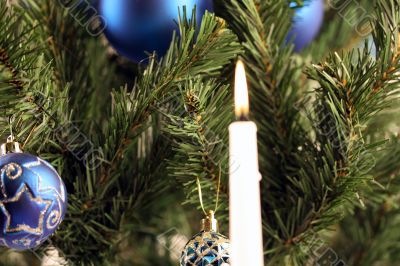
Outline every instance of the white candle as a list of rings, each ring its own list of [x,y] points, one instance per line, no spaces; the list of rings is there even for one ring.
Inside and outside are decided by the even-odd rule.
[[[249,102],[247,84],[245,70],[243,63],[239,61],[236,69],[235,92],[235,113],[239,121],[232,123],[229,128],[230,138],[230,212],[231,266],[263,266],[262,222],[261,213],[260,186],[261,176],[259,172],[258,162],[257,139],[257,129],[256,124],[246,119],[249,112]]]

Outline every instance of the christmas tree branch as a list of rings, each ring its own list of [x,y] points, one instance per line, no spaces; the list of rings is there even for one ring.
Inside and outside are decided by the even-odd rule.
[[[208,13],[204,18],[199,32],[196,37],[194,22],[189,22],[185,15],[181,22],[181,39],[175,38],[167,54],[158,62],[155,57],[151,58],[146,69],[138,78],[132,91],[122,88],[112,93],[112,108],[107,118],[102,134],[94,133],[91,139],[95,147],[99,147],[104,155],[98,168],[78,170],[78,175],[84,177],[86,181],[75,185],[74,198],[71,203],[70,220],[84,222],[84,228],[74,223],[58,234],[57,245],[70,254],[93,254],[85,257],[85,262],[90,263],[112,257],[120,243],[119,233],[126,233],[126,228],[140,228],[142,223],[139,218],[145,213],[145,199],[150,198],[154,200],[168,188],[169,180],[160,174],[164,168],[164,158],[169,156],[170,148],[159,149],[169,143],[160,136],[158,129],[160,125],[159,115],[156,111],[171,102],[167,95],[177,90],[180,84],[195,77],[216,76],[240,51],[236,38],[224,25],[223,21],[217,19]],[[82,236],[90,245],[86,248],[79,246]],[[69,237],[72,231],[81,238]],[[71,261],[76,261],[76,257],[70,256]],[[62,240],[68,235],[68,241]],[[105,251],[99,255],[98,250]],[[90,248],[96,246],[96,251]]]
[[[300,123],[299,110],[296,106],[302,106],[302,100],[298,93],[298,88],[294,81],[300,75],[299,70],[301,66],[296,66],[291,59],[290,47],[283,47],[287,31],[287,21],[280,21],[288,16],[280,12],[288,12],[287,3],[246,1],[227,1],[223,4],[228,11],[228,17],[232,27],[244,44],[246,52],[244,56],[249,69],[249,78],[252,90],[255,118],[259,125],[261,170],[268,185],[263,199],[266,221],[264,225],[267,253],[274,253],[268,260],[271,264],[278,263],[289,253],[294,259],[293,263],[302,263],[301,251],[297,248],[302,245],[302,241],[331,225],[341,216],[341,209],[347,205],[346,200],[355,198],[358,188],[371,178],[355,165],[368,149],[373,149],[374,145],[367,145],[363,140],[362,132],[369,119],[386,106],[385,101],[391,82],[395,82],[395,75],[385,82],[384,89],[376,94],[372,93],[380,68],[385,64],[374,65],[366,50],[359,57],[358,61],[353,64],[356,52],[341,55],[334,54],[322,65],[315,67],[315,74],[310,74],[311,78],[317,80],[322,87],[317,92],[316,119],[311,123],[316,124],[317,143],[313,144],[312,139]],[[393,39],[383,47],[386,54],[393,49]],[[384,27],[379,33],[392,35],[388,27]],[[332,118],[329,122],[326,117]]]
[[[366,181],[371,179],[368,172],[368,165],[360,165],[372,152],[377,145],[382,145],[382,142],[369,145],[364,141],[362,133],[372,117],[387,106],[387,99],[391,98],[392,94],[399,92],[393,84],[398,82],[398,73],[400,65],[396,58],[397,37],[397,30],[394,35],[390,26],[386,25],[375,30],[375,34],[380,34],[380,40],[384,40],[381,46],[377,45],[382,61],[372,62],[368,52],[368,47],[365,48],[362,54],[355,55],[354,51],[340,56],[336,54],[331,55],[324,64],[315,67],[315,73],[310,73],[310,77],[318,81],[322,87],[317,93],[320,98],[316,109],[320,118],[320,122],[317,131],[322,153],[328,163],[325,167],[332,169],[335,174],[331,178],[327,177],[329,190],[320,206],[326,205],[324,209],[334,211],[324,213],[320,216],[312,216],[310,223],[314,228],[326,228],[332,222],[331,218],[341,213],[335,211],[340,205],[345,206],[342,199],[348,199],[350,203],[358,198],[356,193]],[[377,20],[378,25],[384,21],[391,21],[388,17],[393,14],[385,13],[383,7],[378,4],[378,10],[384,15]],[[398,26],[399,21],[396,14],[393,23]],[[333,119],[329,121],[325,120],[328,112]],[[328,215],[329,219],[323,219],[323,215]],[[354,57],[358,60],[354,64]],[[376,85],[380,83],[378,91]],[[393,6],[391,10],[397,10]],[[332,160],[327,160],[333,156]]]
[[[2,111],[1,115],[6,122],[12,117],[14,130],[17,134],[17,139],[23,143],[29,151],[33,146],[37,150],[45,149],[45,145],[51,141],[56,139],[54,132],[55,123],[52,116],[59,112],[61,113],[65,111],[57,107],[64,107],[64,104],[54,104],[65,100],[67,89],[56,92],[53,91],[54,85],[52,81],[52,68],[50,64],[47,64],[40,54],[40,49],[34,47],[36,44],[34,40],[36,28],[27,23],[20,14],[13,9],[6,7],[4,3],[0,8],[2,13],[1,22],[1,29],[3,34],[0,36],[1,58],[1,63],[5,66],[4,70],[9,73],[9,79],[5,73],[5,79],[1,82],[6,85],[2,91],[1,103]],[[26,143],[28,139],[32,139],[28,144]],[[48,125],[42,121],[47,121]],[[43,141],[43,137],[47,141]]]
[[[213,15],[206,15],[203,21],[196,43],[194,43],[195,34],[195,29],[194,24],[190,24],[184,19],[181,24],[188,23],[186,28],[181,27],[181,33],[182,39],[179,43],[175,40],[169,52],[159,64],[154,59],[150,62],[148,67],[145,71],[142,79],[138,80],[131,97],[134,97],[125,103],[126,106],[131,105],[131,101],[135,103],[135,109],[125,110],[132,115],[132,120],[128,122],[130,124],[128,129],[119,139],[119,145],[111,160],[111,164],[119,161],[123,154],[125,147],[129,145],[129,136],[135,136],[136,132],[142,125],[153,111],[158,103],[163,102],[164,95],[169,91],[174,89],[178,83],[183,81],[189,77],[200,75],[216,76],[226,63],[227,64],[240,52],[240,48],[235,42],[235,38],[225,27],[223,22],[218,20]],[[214,55],[224,53],[226,56],[218,61],[213,60],[210,58],[220,58]],[[121,94],[116,92],[114,97],[121,98],[125,93],[123,90]],[[140,89],[141,95],[134,93]],[[140,99],[134,99],[137,95]]]
[[[179,106],[184,107],[183,112],[179,113],[183,108],[178,109],[175,113],[165,114],[169,117],[165,131],[170,135],[174,144],[175,156],[170,160],[169,165],[170,175],[176,178],[185,187],[187,198],[187,202],[196,206],[201,202],[197,185],[199,179],[202,190],[204,208],[206,211],[215,209],[218,189],[221,197],[219,209],[226,213],[217,215],[221,221],[226,218],[227,200],[228,194],[227,181],[228,163],[227,128],[232,119],[230,108],[226,108],[232,105],[229,87],[218,84],[215,80],[203,81],[198,79],[189,81],[181,87],[180,99]]]
[[[339,257],[349,265],[373,265],[377,263],[384,263],[388,265],[395,265],[400,258],[396,251],[399,234],[398,230],[400,213],[396,201],[395,206],[387,203],[377,206],[368,206],[368,209],[356,209],[354,216],[350,216],[342,221],[339,233],[334,242],[333,249],[337,252]]]
[[[91,123],[81,123],[76,126],[89,134],[93,127],[99,127],[102,123],[101,119],[106,115],[106,109],[99,107],[106,105],[110,99],[110,87],[125,84],[118,79],[122,78],[115,74],[115,64],[109,60],[104,52],[106,48],[99,35],[94,36],[92,24],[98,14],[86,1],[49,1],[24,0],[17,3],[24,16],[36,29],[36,41],[41,48],[47,62],[52,62],[54,73],[53,77],[58,88],[70,87],[69,94],[69,104],[72,111],[72,120],[78,120],[89,119]],[[87,104],[82,105],[82,99],[87,99]],[[108,97],[98,97],[99,94],[103,94]],[[89,104],[95,102],[96,104]]]
[[[264,179],[263,185],[262,208],[264,219],[264,232],[265,248],[268,255],[267,261],[272,265],[281,264],[288,253],[287,248],[298,230],[297,225],[302,226],[301,215],[304,215],[305,203],[299,199],[300,193],[290,184],[297,182],[295,177],[303,165],[309,163],[313,155],[308,152],[307,146],[312,146],[311,141],[300,123],[300,111],[298,107],[302,105],[303,101],[300,96],[300,85],[296,81],[301,75],[301,65],[296,64],[292,57],[291,45],[285,45],[291,21],[286,18],[293,15],[294,10],[289,9],[286,1],[232,1],[221,3],[228,11],[226,15],[231,27],[238,35],[245,49],[244,60],[247,65],[248,75],[250,85],[252,113],[259,129],[259,141],[260,169]]]

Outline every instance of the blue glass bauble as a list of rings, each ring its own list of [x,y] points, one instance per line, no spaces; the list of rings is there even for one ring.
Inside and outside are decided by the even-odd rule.
[[[56,171],[49,163],[35,156],[24,153],[10,153],[0,157],[0,244],[15,249],[21,250],[35,248],[46,240],[57,228],[64,218],[67,207],[67,197],[65,185]]]
[[[375,62],[377,55],[377,48],[372,35],[370,35],[364,39],[359,43],[358,43],[357,47],[361,52],[364,50],[365,46],[365,42],[367,41],[368,48],[370,53],[370,55],[373,59]]]
[[[230,244],[228,239],[224,236],[216,232],[212,231],[203,231],[194,236],[186,245],[182,253],[180,261],[180,266],[229,266],[230,254]]]
[[[213,7],[212,0],[99,0],[97,5],[99,13],[104,21],[105,35],[113,47],[122,55],[136,62],[139,62],[147,58],[146,52],[151,52],[156,51],[159,56],[164,56],[171,43],[174,29],[179,35],[179,29],[176,23],[179,21],[178,8],[180,8],[182,14],[183,7],[185,6],[189,18],[195,5],[198,25],[206,10],[213,12]]]
[[[293,41],[295,46],[295,51],[298,52],[302,50],[306,46],[313,41],[318,34],[322,25],[324,17],[324,0],[304,0],[304,6],[296,9],[295,15],[293,20],[293,24],[288,36],[288,41]]]

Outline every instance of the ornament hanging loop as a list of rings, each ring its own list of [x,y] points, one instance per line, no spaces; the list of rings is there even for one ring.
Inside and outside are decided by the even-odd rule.
[[[1,145],[0,148],[0,156],[3,156],[9,153],[22,153],[22,151],[19,143],[14,141],[14,137],[11,135],[7,138],[7,142]]]
[[[201,220],[201,231],[210,232],[210,231],[217,232],[218,232],[218,222],[215,218],[215,214],[214,211],[209,211],[209,212],[206,218]]]
[[[2,144],[0,147],[0,156],[3,156],[9,153],[22,153],[22,151],[19,143],[15,141],[15,138],[13,134],[12,124],[13,122],[13,117],[12,115],[9,119],[10,132],[10,136],[7,138],[7,142]]]
[[[219,167],[219,171],[217,187],[217,192],[215,204],[215,208],[213,212],[213,216],[217,211],[219,206],[220,188],[221,184],[221,179],[222,169],[220,164]],[[201,184],[200,179],[198,176],[196,181],[199,195],[200,204],[204,214],[207,216],[209,213],[206,212],[204,206],[203,200],[203,196]]]

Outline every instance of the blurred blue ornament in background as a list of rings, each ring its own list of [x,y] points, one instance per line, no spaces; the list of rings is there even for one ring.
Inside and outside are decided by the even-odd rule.
[[[373,59],[374,60],[376,60],[377,54],[377,49],[375,44],[374,39],[372,35],[369,35],[358,44],[357,47],[359,49],[362,51],[365,47],[367,41],[367,45],[370,55]]]
[[[187,15],[190,19],[193,8],[196,6],[196,12],[197,24],[200,25],[202,17],[206,10],[213,12],[213,7],[212,0],[144,0],[140,1],[124,0],[99,0],[97,6],[99,14],[103,17],[105,25],[105,35],[113,47],[122,55],[136,62],[144,61],[148,57],[145,52],[151,52],[156,51],[159,56],[163,56],[169,48],[172,38],[174,29],[179,35],[179,29],[177,25],[179,18],[178,8],[180,8],[182,14],[183,7],[186,5]]]
[[[324,0],[304,0],[304,6],[296,8],[295,15],[293,19],[292,27],[288,35],[287,40],[293,42],[295,46],[294,51],[299,52],[305,47],[313,41],[318,34],[322,25],[324,17]],[[292,7],[296,6],[294,2],[290,5]]]
[[[53,234],[64,218],[67,207],[67,197],[65,185],[56,171],[50,164],[36,156],[24,153],[9,153],[0,157],[0,245],[6,246],[13,249],[23,250],[37,247]]]

